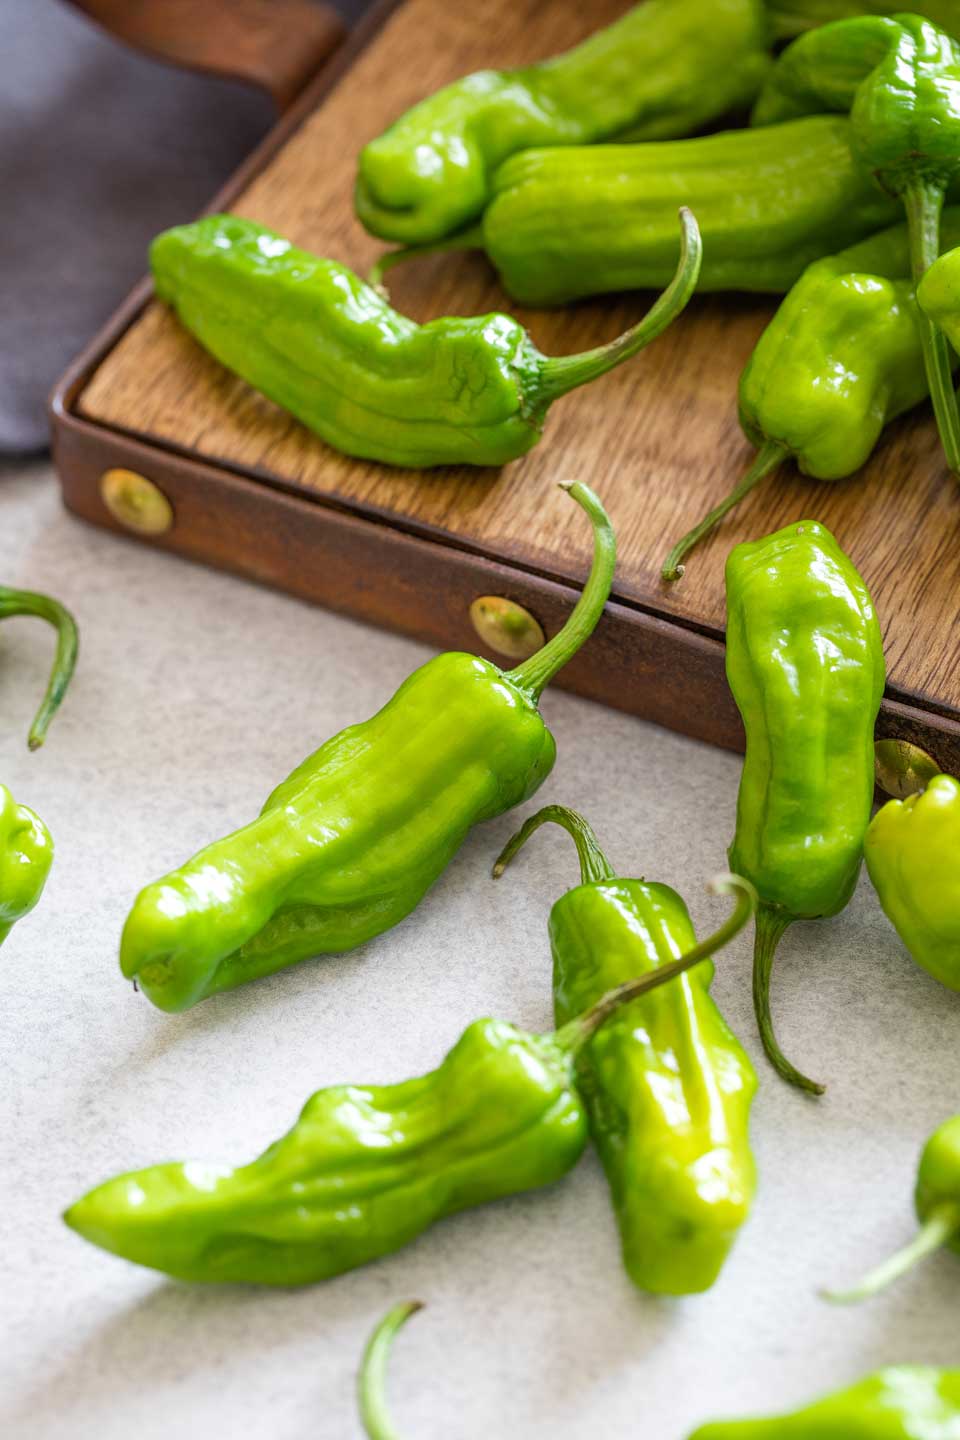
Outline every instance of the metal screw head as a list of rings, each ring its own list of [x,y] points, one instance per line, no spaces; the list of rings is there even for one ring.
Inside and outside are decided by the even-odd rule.
[[[941,772],[941,768],[931,756],[920,747],[905,740],[886,739],[875,742],[875,779],[878,787],[893,798],[901,799],[922,792],[932,779]]]
[[[514,660],[526,659],[542,647],[546,638],[542,627],[530,612],[516,602],[498,596],[482,596],[474,600],[470,607],[470,618],[475,631],[486,646]]]
[[[165,533],[172,527],[174,518],[171,503],[155,483],[137,472],[123,468],[112,468],[103,473],[100,480],[100,492],[103,502],[114,518],[126,528],[143,535],[157,535]]]

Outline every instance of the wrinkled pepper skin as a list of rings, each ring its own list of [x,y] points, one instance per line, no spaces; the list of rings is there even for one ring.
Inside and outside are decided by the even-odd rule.
[[[751,880],[760,895],[754,958],[754,1001],[765,1050],[781,1076],[817,1094],[821,1088],[796,1071],[778,1050],[769,1010],[770,974],[777,943],[792,920],[834,915],[847,905],[856,883],[874,790],[874,727],[884,685],[882,639],[871,597],[856,569],[824,525],[804,520],[732,550],[726,564],[727,622],[726,673],[746,730],[746,752],[738,796],[736,832],[729,853],[731,867]]]
[[[821,480],[839,480],[852,474],[867,461],[887,424],[930,394],[923,363],[923,344],[911,269],[907,227],[901,224],[880,232],[836,255],[813,262],[790,290],[762,334],[742,374],[739,386],[739,417],[742,430],[759,451],[754,461],[729,493],[683,536],[668,554],[661,573],[666,581],[678,580],[684,572],[684,558],[766,477],[792,458],[802,473]],[[960,207],[945,211],[943,233],[960,241]]]
[[[572,51],[547,61],[512,71],[484,71],[469,75],[418,103],[361,151],[355,197],[358,218],[373,235],[405,244],[423,244],[443,239],[477,217],[488,203],[492,171],[512,154],[531,147],[584,145],[607,139],[628,129],[632,139],[656,140],[687,135],[755,98],[770,63],[767,20],[760,0],[647,0]]]
[[[913,959],[927,972],[951,990],[960,991],[960,782],[951,776],[939,775],[919,794],[886,803],[873,818],[866,835],[864,852],[868,873],[885,912]]]
[[[735,910],[717,931],[671,963],[616,988],[554,1035],[534,1035],[492,1018],[473,1022],[436,1070],[419,1079],[387,1086],[337,1086],[318,1091],[308,1102],[292,1130],[251,1164],[237,1170],[217,1164],[167,1164],[121,1175],[89,1192],[65,1212],[65,1222],[99,1248],[188,1281],[299,1285],[326,1279],[400,1248],[440,1218],[475,1205],[551,1183],[575,1165],[587,1141],[587,1118],[575,1084],[576,1057],[617,1010],[652,989],[671,983],[738,934],[755,910],[756,893],[743,878],[727,875],[714,879],[713,892],[736,896]]]
[[[910,236],[912,277],[917,285],[940,253],[940,214],[947,189],[960,173],[960,43],[917,14],[898,14],[894,17],[864,16],[832,23],[800,37],[783,53],[772,70],[753,112],[754,124],[766,125],[825,110],[850,113],[852,153],[887,192],[903,201]],[[951,470],[960,474],[960,414],[954,393],[947,345],[923,314],[920,329],[930,394],[946,459]]]
[[[824,481],[848,477],[868,460],[886,425],[929,395],[914,297],[906,226],[901,223],[835,255],[814,262],[787,295],[761,337],[740,379],[739,410],[743,431],[758,447],[772,440],[790,453],[803,473]],[[960,207],[945,212],[945,232],[960,241]]]
[[[960,1440],[960,1370],[918,1366],[897,1366],[881,1370],[843,1391],[831,1395],[802,1410],[765,1419],[714,1422],[698,1428],[688,1440]]]
[[[663,332],[693,294],[701,261],[697,224],[686,211],[681,216],[681,260],[674,282],[644,319],[612,343],[578,355],[551,357],[540,354],[519,322],[504,314],[441,318],[421,326],[394,311],[382,294],[343,266],[298,249],[263,227],[235,216],[217,215],[166,231],[153,241],[150,256],[157,295],[173,307],[181,323],[218,361],[290,413],[340,453],[397,466],[420,468],[459,463],[498,467],[528,452],[539,441],[548,409],[557,398],[622,364]]]
[[[0,945],[6,939],[15,923],[31,911],[39,901],[53,861],[53,840],[44,822],[28,807],[16,804],[8,788],[0,783]]]
[[[121,970],[161,1009],[175,1011],[311,956],[351,949],[396,924],[415,907],[458,850],[471,827],[522,802],[536,791],[553,766],[556,746],[537,709],[541,689],[592,632],[609,592],[615,560],[614,531],[597,497],[584,485],[565,487],[589,515],[594,529],[594,565],[582,596],[564,627],[538,652],[508,673],[480,657],[462,653],[441,654],[418,669],[374,718],[340,732],[307,758],[269,797],[259,817],[140,892],[124,925],[120,953]]]
[[[620,1230],[624,1266],[636,1287],[655,1293],[678,1295],[704,1292],[715,1282],[750,1208],[757,1179],[749,1141],[749,1112],[757,1084],[754,1069],[711,998],[712,962],[704,962],[684,976],[620,1009],[584,1049],[578,1067],[578,1085],[586,1101],[592,1134],[608,1179]],[[590,1008],[606,992],[633,976],[652,972],[690,950],[697,940],[683,899],[667,885],[615,876],[582,816],[551,805],[531,818],[503,853],[509,858],[545,820],[558,822],[572,833],[580,853],[582,881],[554,903],[549,920],[555,1017],[559,1027]]]
[[[851,155],[849,122],[836,116],[814,116],[774,130],[743,130],[666,143],[529,150],[512,157],[495,173],[493,198],[483,217],[479,239],[508,293],[519,303],[548,306],[607,292],[660,287],[673,273],[676,207],[688,204],[697,216],[705,248],[698,290],[785,293],[811,262],[860,239],[898,219],[897,202],[882,193]]]
[[[252,1163],[239,1168],[198,1163],[158,1165],[109,1180],[76,1203],[64,1217],[69,1226],[102,1249],[183,1280],[293,1286],[322,1281],[399,1249],[447,1214],[553,1182],[575,1165],[587,1141],[587,1120],[572,1084],[571,1061],[545,1037],[529,1036],[505,1023],[486,1018],[471,1025],[437,1069],[418,1079],[387,1086],[336,1086],[319,1091],[306,1103],[293,1129]]]

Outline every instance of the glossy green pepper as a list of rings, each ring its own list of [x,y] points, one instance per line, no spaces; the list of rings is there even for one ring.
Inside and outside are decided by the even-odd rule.
[[[8,788],[0,783],[0,945],[6,939],[14,924],[32,910],[40,899],[53,859],[53,842],[45,823],[28,807],[16,804]]]
[[[751,886],[730,875],[714,883],[714,888],[736,896],[735,912],[715,934],[669,966],[623,985],[554,1035],[533,1035],[494,1018],[474,1021],[435,1071],[414,1080],[386,1086],[343,1085],[320,1090],[309,1099],[293,1129],[252,1163],[238,1169],[216,1164],[164,1164],[120,1176],[91,1191],[65,1213],[66,1223],[94,1244],[132,1261],[188,1281],[297,1285],[323,1280],[393,1252],[448,1214],[556,1181],[576,1163],[587,1140],[587,1119],[574,1082],[576,1055],[614,1011],[647,990],[672,979],[721,946],[747,922],[756,902]]]
[[[60,602],[43,594],[0,585],[0,620],[20,616],[33,616],[44,620],[55,629],[57,636],[56,652],[46,691],[28,732],[28,747],[34,751],[44,743],[48,727],[63,699],[75,669],[78,651],[78,634],[76,624],[71,614]]]
[[[764,1419],[715,1422],[699,1427],[688,1440],[960,1440],[960,1371],[913,1365],[888,1367],[799,1411]],[[405,1301],[393,1307],[376,1326],[366,1346],[358,1375],[358,1398],[361,1418],[368,1440],[401,1440],[392,1421],[385,1397],[386,1372],[393,1340],[408,1319],[424,1307],[420,1301]]]
[[[779,58],[754,109],[754,124],[766,125],[825,110],[850,112],[852,152],[890,194],[902,199],[909,229],[913,282],[918,283],[940,252],[940,214],[947,187],[960,173],[960,43],[917,14],[898,14],[895,18],[864,16],[835,22],[800,37]],[[949,467],[960,472],[960,421],[946,344],[933,325],[925,318],[920,319],[925,368],[938,427]]]
[[[782,1078],[815,1094],[824,1088],[804,1077],[784,1056],[775,1038],[770,1011],[770,979],[776,947],[792,922],[836,914],[849,902],[858,876],[874,790],[874,726],[884,686],[882,639],[871,597],[854,566],[825,526],[804,520],[732,550],[726,564],[727,610],[726,673],[746,731],[746,753],[738,797],[736,833],[728,854],[731,866],[752,881],[760,896],[754,952],[754,1003],[765,1052]]]
[[[932,265],[923,277],[917,289],[917,300],[922,311],[944,334],[955,351],[960,352],[960,251],[958,237],[945,229],[944,242],[948,248]]]
[[[960,992],[960,784],[954,777],[937,775],[922,793],[889,801],[876,813],[866,833],[864,852],[868,872],[886,914],[916,963],[950,989]]]
[[[482,248],[492,261],[507,292],[521,304],[552,306],[585,296],[661,286],[672,275],[676,206],[690,204],[701,228],[704,251],[698,290],[785,293],[811,262],[892,223],[897,217],[897,202],[882,193],[850,153],[850,122],[835,116],[815,116],[775,130],[740,130],[672,142],[527,150],[512,157],[494,174],[493,197],[478,227],[445,244],[422,247],[422,251]],[[375,269],[373,279],[419,252],[414,248],[389,252]]]
[[[825,1291],[823,1296],[836,1303],[855,1303],[874,1296],[923,1260],[945,1246],[960,1254],[960,1114],[941,1124],[927,1141],[920,1158],[915,1194],[915,1205],[921,1227],[911,1243],[870,1273],[855,1288],[845,1291]],[[960,1437],[960,1425],[956,1433]]]
[[[400,922],[417,904],[456,853],[472,826],[529,799],[548,775],[555,760],[555,742],[537,710],[543,688],[593,631],[609,593],[615,562],[615,537],[603,507],[588,486],[564,486],[588,514],[594,529],[594,560],[590,578],[567,624],[542,649],[507,673],[478,656],[456,652],[437,656],[414,672],[390,701],[370,720],[342,731],[314,752],[270,795],[256,821],[205,848],[177,870],[141,890],[125,923],[120,952],[121,969],[162,1009],[175,1011],[311,956],[349,950]]]
[[[414,468],[459,463],[496,467],[525,454],[539,441],[547,411],[556,399],[622,364],[656,338],[682,310],[695,289],[702,252],[697,225],[689,211],[680,210],[681,254],[673,281],[645,318],[613,342],[580,354],[552,358],[540,354],[519,322],[504,314],[442,318],[421,326],[392,310],[384,296],[340,264],[308,254],[253,222],[221,214],[162,233],[151,246],[151,263],[158,296],[173,306],[181,322],[218,360],[344,454]]]
[[[594,1038],[578,1066],[578,1083],[586,1101],[593,1137],[606,1171],[619,1224],[625,1269],[638,1288],[657,1293],[686,1294],[704,1291],[714,1283],[750,1208],[757,1178],[748,1138],[749,1110],[757,1086],[753,1067],[711,998],[712,965],[707,964],[619,1012]],[[504,849],[493,871],[497,877],[534,831],[547,821],[561,825],[575,839],[582,882],[555,902],[549,920],[556,1022],[563,1026],[617,984],[670,962],[696,944],[692,923],[682,898],[667,885],[617,877],[583,817],[561,806],[548,806],[530,817]]]
[[[884,3],[880,0],[767,0],[767,7],[775,34],[778,39],[793,38],[810,29],[843,19],[866,15],[898,15],[903,9],[903,5]],[[923,16],[955,38],[960,37],[960,0],[924,0],[912,6],[911,13]]]
[[[448,236],[478,216],[489,200],[492,171],[512,154],[531,147],[591,144],[629,129],[632,138],[651,140],[687,135],[755,98],[770,62],[767,20],[760,0],[646,0],[573,50],[550,60],[511,71],[483,71],[464,77],[415,105],[361,151],[355,197],[358,218],[372,234],[407,244],[429,243]]]
[[[900,223],[836,255],[813,262],[794,285],[761,336],[739,381],[739,421],[748,439],[759,448],[755,460],[731,492],[675,545],[663,566],[663,579],[676,580],[683,574],[682,559],[764,478],[792,458],[803,473],[824,481],[847,477],[866,462],[887,423],[929,395],[913,285],[907,228]],[[943,231],[952,243],[960,242],[960,206],[945,211]]]

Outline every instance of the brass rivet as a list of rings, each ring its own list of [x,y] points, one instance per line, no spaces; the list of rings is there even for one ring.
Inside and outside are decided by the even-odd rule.
[[[127,528],[144,535],[160,535],[172,527],[174,518],[171,503],[155,483],[137,472],[124,468],[112,468],[103,473],[100,482],[100,492],[103,502],[114,518]]]
[[[941,770],[934,759],[920,747],[903,740],[885,739],[875,742],[875,778],[877,786],[887,794],[899,800],[922,791]]]
[[[474,600],[470,607],[470,619],[477,634],[485,645],[512,659],[521,660],[528,658],[545,644],[545,635],[541,626],[530,612],[516,602],[498,596],[482,596]]]

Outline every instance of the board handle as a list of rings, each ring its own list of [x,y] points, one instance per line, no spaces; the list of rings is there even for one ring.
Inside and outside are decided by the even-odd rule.
[[[344,37],[345,26],[330,6],[309,0],[203,0],[202,4],[195,0],[67,0],[122,42],[172,64],[246,81],[267,90],[281,112],[287,108]]]

